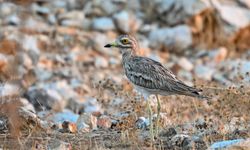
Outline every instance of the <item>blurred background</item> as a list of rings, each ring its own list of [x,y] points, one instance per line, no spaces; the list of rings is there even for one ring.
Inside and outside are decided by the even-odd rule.
[[[0,142],[1,146],[6,146],[6,135],[21,137],[31,135],[35,138],[23,145],[30,148],[48,142],[48,138],[37,142],[36,137],[49,131],[57,135],[63,133],[98,133],[100,137],[93,140],[103,148],[125,148],[144,147],[148,146],[148,133],[146,129],[148,125],[147,114],[145,110],[145,103],[135,91],[124,75],[121,64],[121,56],[117,49],[105,49],[104,45],[113,41],[121,34],[130,34],[136,37],[140,45],[139,55],[145,56],[160,62],[174,73],[187,84],[203,89],[205,95],[210,96],[211,100],[205,101],[183,96],[177,96],[161,97],[162,104],[161,125],[162,133],[154,143],[168,149],[177,148],[187,148],[206,149],[215,141],[250,138],[250,119],[249,115],[250,105],[250,50],[250,0],[112,0],[0,0],[0,92],[1,96],[0,113],[0,132],[5,138],[5,143]],[[60,136],[58,142],[55,137],[49,140],[52,145],[57,142],[59,146],[84,148],[78,145],[90,142],[83,139],[69,141],[67,138],[72,138],[70,134],[65,139]],[[102,135],[111,134],[124,144],[124,139],[127,145],[111,145],[112,138],[104,140]],[[155,98],[151,97],[152,109],[156,110]],[[181,143],[186,139],[188,144],[176,144],[176,140]],[[112,131],[118,131],[127,133],[121,135]],[[86,148],[97,146],[92,143]],[[38,128],[42,130],[33,130]]]

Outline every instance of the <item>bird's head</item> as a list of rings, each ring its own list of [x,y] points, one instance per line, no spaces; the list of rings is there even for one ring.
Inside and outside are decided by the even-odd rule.
[[[138,50],[138,48],[139,50],[137,41],[133,36],[129,35],[122,35],[120,36],[113,42],[104,46],[104,47],[108,48],[112,47],[116,47],[120,49],[122,53],[127,52],[134,52]]]

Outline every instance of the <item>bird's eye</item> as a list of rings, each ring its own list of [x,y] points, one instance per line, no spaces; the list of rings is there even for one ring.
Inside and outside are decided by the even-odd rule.
[[[122,39],[122,43],[124,44],[128,44],[129,42],[129,40],[127,39]]]

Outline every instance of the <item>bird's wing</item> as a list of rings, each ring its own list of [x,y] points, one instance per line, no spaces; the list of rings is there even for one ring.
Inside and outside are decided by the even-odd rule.
[[[132,57],[125,65],[124,63],[125,71],[125,72],[130,81],[134,84],[140,86],[150,89],[155,89],[165,91],[172,93],[185,95],[194,96],[199,96],[199,94],[200,90],[198,90],[185,84],[181,81],[170,71],[161,64],[160,63],[149,58],[142,57],[136,56],[137,57]]]

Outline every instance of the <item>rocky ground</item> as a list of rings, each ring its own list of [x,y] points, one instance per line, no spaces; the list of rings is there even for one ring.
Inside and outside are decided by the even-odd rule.
[[[1,94],[0,113],[0,147],[4,149],[125,149],[218,149],[222,148],[235,149],[250,149],[250,60],[250,4],[248,0],[178,0],[158,0],[154,1],[146,0],[91,0],[55,0],[51,1],[41,0],[34,1],[30,0],[6,1],[0,1],[0,90]],[[120,34],[134,34],[140,43],[140,50],[138,54],[149,57],[162,63],[187,84],[203,89],[203,94],[212,98],[206,101],[184,96],[176,96],[160,97],[162,106],[159,135],[157,134],[153,142],[149,137],[149,120],[145,102],[129,83],[124,75],[121,65],[121,56],[117,49],[105,49],[104,45],[112,41]],[[156,98],[152,95],[150,102],[152,109],[156,113]],[[157,115],[154,114],[153,123]]]

